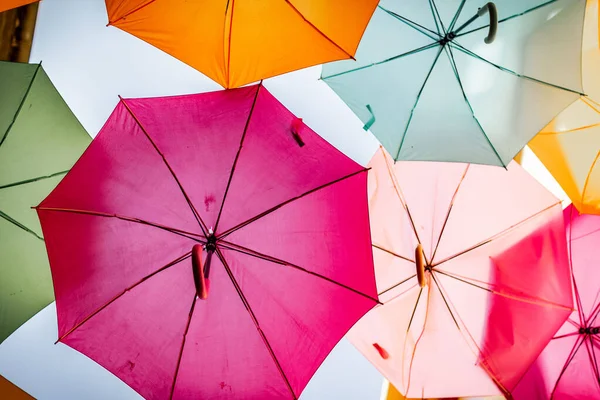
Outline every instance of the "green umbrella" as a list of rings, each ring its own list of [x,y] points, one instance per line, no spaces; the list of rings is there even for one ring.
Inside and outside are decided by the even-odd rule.
[[[562,110],[580,97],[582,89],[581,64],[582,35],[586,0],[499,0],[495,5],[482,0],[381,0],[368,26],[353,60],[325,64],[321,78],[342,98],[396,160],[418,160],[466,162],[504,166],[545,126]]]
[[[53,300],[52,282],[41,229],[36,213],[30,208],[40,203],[57,184],[86,148],[91,139],[52,84],[41,65],[0,62],[0,312],[0,343],[27,320]]]

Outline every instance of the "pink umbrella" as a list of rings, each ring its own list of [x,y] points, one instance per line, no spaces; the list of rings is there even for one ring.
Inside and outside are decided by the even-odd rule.
[[[37,207],[46,240],[55,289],[58,317],[59,341],[89,356],[148,399],[296,399],[331,349],[362,315],[377,304],[368,217],[366,169],[344,156],[295,117],[261,85],[233,90],[177,97],[122,100],[93,142],[62,183]]]
[[[566,243],[560,202],[515,163],[508,166],[508,170],[494,167],[452,163],[393,162],[381,149],[372,160],[369,181],[371,225],[377,284],[382,305],[374,308],[348,334],[355,345],[404,396],[412,398],[428,398],[508,394],[572,311],[572,301]]]
[[[514,394],[515,399],[530,400],[600,399],[600,371],[598,361],[600,357],[600,284],[599,276],[600,268],[600,216],[580,214],[571,204],[564,212],[567,228],[567,236],[570,254],[576,310],[561,328],[528,371],[519,384]]]

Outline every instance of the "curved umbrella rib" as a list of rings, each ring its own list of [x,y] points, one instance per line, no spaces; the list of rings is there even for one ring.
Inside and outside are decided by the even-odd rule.
[[[434,40],[438,41],[441,37],[439,33],[431,30],[420,24],[398,14],[379,5],[378,4],[378,8],[412,28]]]
[[[154,141],[122,97],[119,96],[121,102],[149,141],[158,154],[162,159],[165,165],[168,169],[181,191],[197,222],[202,230],[204,235],[207,236],[208,229],[204,223],[201,218],[183,187],[172,168],[166,159],[164,155],[160,150]]]
[[[349,53],[343,48],[336,43],[310,21],[294,6],[290,0],[284,0],[293,10],[296,13],[320,35],[337,48],[347,55],[349,59],[355,60],[355,57]]]
[[[155,227],[180,236],[199,242],[203,242],[201,235],[169,227],[159,224],[131,217],[114,214],[105,213],[86,210],[69,209],[46,207],[38,207],[40,206],[34,208],[39,211],[43,211],[64,212],[76,214],[90,215],[93,216],[111,218],[116,218],[125,221]]]
[[[43,241],[44,239],[32,230],[28,228],[13,218],[6,214],[0,210],[0,218],[2,218],[13,224],[19,228],[20,228],[26,232],[30,233],[38,239]]]
[[[464,99],[471,113],[472,117],[476,123],[487,142],[490,146],[503,167],[506,169],[506,165],[495,148],[490,139],[485,132],[478,119],[475,115],[474,111],[468,98],[464,90],[463,84],[458,71],[452,51],[451,47],[448,47],[447,51],[447,55],[460,88]]]
[[[585,317],[579,291],[578,290],[574,272],[573,267],[573,255],[572,246],[573,236],[572,232],[573,224],[573,208],[571,208],[569,213],[569,217],[568,236],[567,240],[569,260],[569,271],[573,288],[574,296],[577,306],[576,305],[579,322],[582,326],[585,322]]]
[[[555,2],[559,0],[550,0],[546,2],[517,14],[498,20],[498,24],[521,16]],[[488,29],[490,25],[488,24],[459,34],[455,37],[459,37],[467,35],[478,31],[484,29]]]
[[[342,181],[360,173],[366,172],[370,169],[365,168],[337,179],[307,191],[299,195],[285,201],[276,206],[261,213],[217,235],[217,239],[223,239],[227,236],[234,232],[255,221],[267,215],[292,202],[300,199],[308,195],[327,187]]]
[[[440,46],[437,54],[431,66],[416,97],[415,101],[411,109],[409,117],[405,127],[399,147],[394,158],[396,161],[399,157],[410,125],[414,112],[419,102],[421,95],[438,60],[442,52],[444,47]]]
[[[592,174],[593,173],[597,163],[600,156],[600,152],[599,150],[594,160],[586,177],[582,192],[582,196],[581,201],[585,203],[585,197],[587,190],[589,180]]]
[[[39,71],[41,67],[41,61],[37,66],[30,82],[23,97],[11,122],[4,133],[4,134],[0,139],[0,147],[4,143],[19,115],[22,108],[27,98],[35,80]]]
[[[64,170],[66,171],[62,171],[43,176],[41,176],[20,181],[8,184],[2,185],[0,185],[0,189],[3,189],[12,187],[22,185],[39,181],[55,177],[61,175],[63,175],[69,172],[69,170]]]
[[[455,41],[450,43],[450,47],[452,47],[468,55],[473,57],[494,67],[502,71],[513,75],[520,78],[529,80],[536,83],[546,85],[558,89],[583,96],[587,96],[586,94],[578,91],[537,79],[526,75],[520,74],[510,69],[501,66],[492,62],[464,47]]]
[[[454,255],[448,257],[436,263],[432,264],[432,268],[440,265],[464,254],[474,250],[492,241],[501,237],[516,228],[534,218],[558,205],[562,204],[559,200],[558,202],[551,205],[524,219],[514,224],[502,231],[462,251]]]
[[[434,20],[435,20],[437,16],[437,20],[435,21],[439,21],[439,26],[441,26],[441,32],[438,33],[442,36],[445,36],[447,32],[443,23],[443,21],[440,15],[434,0],[429,0],[430,8],[431,8]],[[436,22],[437,26],[438,22]]]
[[[64,334],[58,338],[55,344],[61,341],[74,331],[80,327],[86,322],[117,300],[127,292],[133,289],[145,281],[156,275],[161,272],[181,262],[190,257],[192,252],[190,251],[167,264],[157,270],[146,276],[141,279],[132,285],[128,287],[118,294],[105,304],[90,314]]]
[[[215,223],[214,232],[218,232],[217,231],[218,224],[226,201],[227,196],[239,158],[243,145],[246,134],[251,120],[258,97],[260,90],[262,87],[262,80],[257,86],[256,92],[249,113],[240,141],[239,147],[234,160],[223,197],[223,199],[218,213],[217,218]]]
[[[598,386],[600,389],[600,374],[596,357],[594,349],[594,346],[591,337],[588,337],[589,340],[585,343],[586,348],[588,355],[597,384],[598,382]]]
[[[466,2],[466,0],[462,0],[452,20],[448,29],[449,32],[452,32],[457,21],[460,16],[461,13]]]
[[[280,265],[290,267],[304,272],[351,291],[375,302],[381,304],[378,300],[368,295],[348,286],[327,277],[294,264],[259,252],[240,245],[225,241],[220,241],[218,246],[234,251],[267,261]]]
[[[407,261],[413,263],[415,263],[415,261],[400,255],[394,252],[384,248],[376,244],[372,244],[372,248],[373,247],[389,254],[396,257]]]
[[[262,330],[254,313],[250,305],[242,291],[229,266],[219,248],[217,247],[216,252],[226,271],[236,291],[253,322],[272,359],[285,382],[292,396],[293,400],[297,400],[298,399],[292,388],[290,383],[281,366],[265,334]]]
[[[174,392],[179,371],[182,357],[185,346],[187,334],[188,333],[195,306],[197,299],[196,293],[194,293],[192,304],[190,308],[186,325],[181,344],[176,366],[175,374],[174,375],[170,393],[169,399],[172,400]]]

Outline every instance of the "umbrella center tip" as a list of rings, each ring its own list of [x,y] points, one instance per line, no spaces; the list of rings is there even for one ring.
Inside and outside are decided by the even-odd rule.
[[[579,332],[581,334],[596,335],[600,333],[600,327],[580,327]]]
[[[217,239],[214,233],[210,232],[208,236],[206,238],[206,242],[207,240],[205,247],[208,252],[214,252],[216,249],[216,245]]]

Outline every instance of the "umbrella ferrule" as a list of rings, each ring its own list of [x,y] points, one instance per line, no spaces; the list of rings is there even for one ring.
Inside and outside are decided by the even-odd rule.
[[[580,334],[595,335],[600,334],[600,327],[580,327],[579,332]]]

